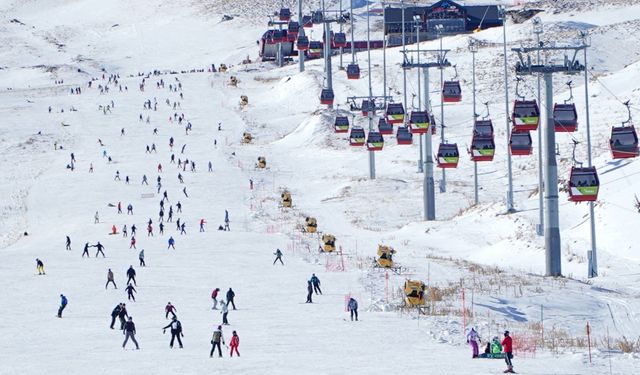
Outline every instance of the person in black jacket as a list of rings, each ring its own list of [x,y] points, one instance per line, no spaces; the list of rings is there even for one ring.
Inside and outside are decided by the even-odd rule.
[[[172,321],[169,325],[163,327],[163,334],[165,333],[167,328],[170,328],[171,335],[170,348],[173,348],[174,341],[177,337],[178,343],[180,348],[183,348],[183,343],[182,345],[181,337],[183,337],[181,322],[178,320],[176,316],[173,316]]]
[[[129,339],[130,338],[136,346],[136,350],[140,349],[139,348],[138,342],[135,338],[136,331],[134,322],[132,321],[132,317],[129,317],[127,322],[123,325],[123,335],[125,335],[125,339],[122,345],[123,349],[124,349],[126,344]]]
[[[227,307],[230,303],[235,311],[236,309],[236,307],[234,302],[235,292],[230,287],[226,294],[227,303]]]
[[[136,279],[135,281],[136,272],[132,266],[131,264],[130,267],[127,271],[127,273],[128,279],[127,284],[130,284],[131,281],[133,281],[134,285],[137,286]]]
[[[120,329],[123,330],[126,322],[125,317],[129,317],[130,318],[126,309],[126,304],[122,302],[122,306],[120,311],[118,315],[121,325]]]
[[[129,283],[125,289],[125,290],[128,294],[128,300],[134,299],[133,300],[135,303],[135,297],[133,294],[134,292],[137,293],[136,289],[130,284]]]
[[[122,303],[119,303],[113,310],[111,314],[112,320],[110,326],[111,329],[114,329],[114,326],[116,319],[120,313],[120,312],[122,308]]]
[[[308,291],[306,303],[312,303],[312,299],[313,289],[312,283],[309,279],[308,283],[307,290]]]

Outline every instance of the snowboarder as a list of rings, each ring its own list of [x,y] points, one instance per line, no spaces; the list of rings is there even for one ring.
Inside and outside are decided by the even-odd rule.
[[[238,351],[239,341],[239,336],[238,336],[236,331],[234,330],[232,334],[232,338],[230,342],[230,355],[232,358],[234,350],[239,358],[240,355]]]
[[[169,301],[165,308],[165,312],[166,312],[165,317],[167,320],[170,312],[173,316],[174,319],[176,316],[177,309]]]
[[[505,354],[505,361],[507,365],[507,369],[503,373],[514,373],[512,361],[513,356],[512,349],[512,339],[510,335],[509,331],[504,331],[504,338],[501,343],[503,347],[503,351]]]
[[[123,350],[124,349],[129,339],[130,338],[136,346],[136,350],[139,350],[139,346],[138,343],[135,338],[136,331],[134,322],[132,321],[132,317],[129,317],[127,322],[123,325],[123,335],[125,335],[125,339],[122,345]]]
[[[479,353],[479,349],[478,342],[481,341],[477,332],[473,326],[467,335],[467,342],[472,348],[472,358],[478,358]]]
[[[318,277],[313,273],[311,278],[310,281],[312,282],[314,291],[315,291],[316,296],[318,294],[322,294],[322,292],[320,288],[320,281]]]
[[[172,238],[174,237],[170,237],[168,241],[168,249],[171,248],[173,248],[175,251],[174,243],[175,245],[175,240]]]
[[[216,310],[217,308],[218,300],[217,302],[217,297],[220,290],[219,288],[215,288],[212,292],[211,297],[213,301],[213,305],[212,310]]]
[[[39,275],[45,275],[44,265],[42,261],[41,260],[37,258],[36,261],[37,268],[38,274]]]
[[[230,303],[232,305],[234,310],[236,310],[236,307],[234,301],[235,296],[235,292],[231,289],[230,287],[226,294],[227,304],[227,305]]]
[[[85,244],[82,255],[83,258],[85,254],[86,254],[88,258],[90,257],[89,252],[89,250],[88,250],[90,246],[88,242],[86,243]]]
[[[94,244],[93,247],[96,247],[97,249],[95,257],[97,258],[99,253],[101,253],[103,256],[103,258],[106,257],[103,251],[105,247],[98,241],[95,246]]]
[[[313,288],[312,283],[310,280],[308,281],[307,290],[308,292],[306,302],[304,303],[313,303],[312,300]]]
[[[230,302],[225,303],[225,301],[221,301],[221,312],[223,320],[222,324],[225,325],[229,325],[228,318],[228,303]]]
[[[114,329],[114,326],[116,319],[120,313],[122,309],[122,303],[119,303],[112,311],[111,315],[112,319],[110,326],[110,329]]]
[[[276,257],[273,263],[274,266],[277,261],[280,261],[283,266],[284,264],[282,260],[282,255],[283,255],[280,249],[277,249],[274,255],[276,255]]]
[[[114,289],[118,289],[114,280],[114,275],[111,269],[108,269],[107,278],[107,282],[105,286],[105,291],[110,283],[113,283],[114,287]]]
[[[71,250],[71,240],[69,236],[66,236],[66,250]]]
[[[135,303],[135,296],[132,294],[135,292],[137,293],[136,289],[130,284],[129,283],[125,289],[125,290],[128,294],[128,300],[133,300]]]
[[[358,321],[358,305],[357,301],[353,298],[350,298],[348,302],[348,311],[350,311],[350,315],[351,321],[353,321],[355,315],[355,321]]]
[[[223,326],[219,325],[212,335],[212,341],[211,339],[212,348],[210,354],[210,358],[213,357],[214,352],[217,346],[218,349],[219,357],[222,357],[221,344],[226,345],[223,335],[222,331],[222,327]]]
[[[132,266],[131,264],[130,267],[127,271],[128,280],[127,283],[128,285],[132,280],[134,284],[136,286],[137,286],[136,279],[135,281],[136,272]]]
[[[174,341],[177,337],[178,343],[180,348],[183,348],[183,343],[182,345],[181,337],[183,337],[181,322],[179,321],[175,315],[174,315],[171,323],[164,327],[163,328],[163,334],[165,333],[167,328],[170,328],[171,335],[170,348],[173,348]]]
[[[139,265],[143,267],[146,267],[146,264],[144,258],[144,249],[142,249],[139,254]]]
[[[60,294],[61,301],[57,316],[59,317],[57,318],[62,318],[62,313],[63,311],[66,307],[68,303],[68,299],[62,294]]]

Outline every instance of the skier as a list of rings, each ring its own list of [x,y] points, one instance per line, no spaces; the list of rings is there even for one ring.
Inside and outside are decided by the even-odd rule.
[[[170,237],[168,241],[168,249],[171,248],[173,248],[175,251],[174,243],[175,245],[175,240],[172,238],[174,237]]]
[[[148,185],[147,176],[145,175],[143,175],[142,182],[141,184],[145,184]]]
[[[131,227],[131,235],[134,236],[135,236],[137,228],[134,223]]]
[[[124,239],[125,238],[126,238],[128,234],[127,231],[127,226],[126,223],[123,227],[122,231]]]
[[[230,355],[232,358],[234,350],[239,358],[240,355],[238,351],[239,341],[239,336],[238,336],[236,331],[234,330],[232,334],[232,338],[230,342]]]
[[[313,303],[312,300],[313,288],[312,283],[309,279],[308,283],[307,290],[308,291],[306,303]]]
[[[219,325],[212,335],[212,341],[211,339],[212,348],[210,354],[210,358],[213,357],[214,352],[217,346],[218,349],[219,357],[222,357],[221,344],[226,345],[223,335],[222,331],[222,327],[223,326]]]
[[[358,305],[357,301],[353,298],[351,297],[348,302],[348,311],[350,311],[350,315],[351,321],[353,321],[355,315],[355,321],[358,321]]]
[[[121,181],[120,176],[119,170],[118,172],[117,170],[114,178],[114,181]]]
[[[114,280],[114,275],[111,269],[108,269],[107,278],[107,282],[105,286],[105,291],[110,283],[113,283],[114,287],[114,289],[118,289]]]
[[[136,331],[134,322],[132,321],[132,317],[129,317],[127,322],[123,325],[123,335],[125,335],[125,339],[122,345],[123,350],[124,349],[129,338],[131,338],[131,339],[136,346],[136,350],[139,350],[139,346],[138,343],[135,338]]]
[[[212,167],[212,163],[210,160],[208,163],[208,172],[213,172]]]
[[[202,218],[200,221],[200,232],[205,232],[204,228],[204,224],[207,222]]]
[[[135,296],[132,294],[135,292],[137,293],[136,289],[130,284],[129,283],[125,289],[126,292],[127,290],[128,296],[128,300],[134,299],[133,300],[135,303]]]
[[[164,234],[164,224],[161,222],[159,225],[159,234]]]
[[[318,277],[313,273],[311,278],[310,281],[312,282],[314,291],[315,291],[316,296],[318,294],[322,294],[322,292],[320,288],[320,281]]]
[[[120,214],[122,213],[122,206],[121,202],[118,202],[117,207],[117,213]]]
[[[128,204],[127,209],[127,214],[129,215],[133,215],[133,208],[132,204]]]
[[[143,267],[146,267],[146,264],[144,258],[144,249],[142,249],[139,254],[139,265]]]
[[[164,327],[163,328],[163,334],[165,333],[167,328],[170,328],[171,335],[170,348],[173,348],[174,341],[177,337],[178,343],[180,348],[183,348],[183,343],[182,345],[181,337],[183,337],[181,322],[179,321],[175,315],[174,315],[171,323]]]
[[[120,312],[122,309],[122,303],[119,303],[112,311],[111,315],[112,319],[110,326],[110,329],[114,329],[114,326],[116,319],[120,313]]]
[[[227,211],[225,208],[225,223],[224,230],[226,231],[230,231],[229,222],[230,222],[229,217],[228,209]]]
[[[66,236],[66,250],[71,250],[71,240],[69,236]]]
[[[130,249],[136,249],[136,241],[135,236],[132,235],[130,242]]]
[[[136,273],[131,264],[130,267],[127,271],[128,280],[127,283],[128,284],[132,281],[133,281],[135,286],[137,286],[136,280],[135,279]]]
[[[176,318],[176,314],[177,310],[169,301],[165,308],[165,313],[166,311],[165,318],[168,319],[169,312],[170,313],[173,315],[173,318]]]
[[[149,224],[147,228],[148,236],[153,236],[153,228],[151,224]]]
[[[102,253],[104,259],[104,257],[106,257],[103,251],[105,247],[98,241],[97,244],[92,246],[97,248],[96,255],[95,257],[97,258],[99,253]]]
[[[512,347],[512,339],[510,336],[509,331],[505,331],[504,334],[504,338],[501,343],[503,347],[503,351],[505,354],[505,361],[507,365],[507,369],[503,372],[506,373],[516,373],[513,369],[512,358],[513,358]]]
[[[477,358],[479,354],[479,349],[478,342],[481,341],[477,332],[473,326],[467,335],[467,343],[471,345],[472,349],[472,358]]]
[[[182,191],[184,193],[185,197],[189,198],[188,197],[188,193],[187,195],[186,187],[184,187]]]
[[[181,213],[182,211],[182,205],[180,201],[178,201],[176,205],[177,209],[177,211],[175,211]]]
[[[273,266],[279,260],[283,266],[284,264],[282,260],[282,255],[283,255],[280,249],[279,250],[278,248],[274,254],[276,257],[273,263]]]
[[[62,318],[62,313],[63,311],[66,307],[68,303],[67,297],[62,294],[60,294],[61,301],[57,316],[59,317],[57,318]]]
[[[83,258],[86,253],[87,257],[90,257],[89,252],[89,250],[88,250],[90,246],[88,242],[86,243],[85,244],[82,255]]]
[[[230,287],[226,294],[227,304],[227,305],[230,303],[232,305],[234,310],[236,310],[236,307],[234,301],[235,296],[235,292],[231,289]]]
[[[121,324],[120,328],[122,331],[125,327],[125,323],[126,323],[125,317],[129,317],[130,318],[126,309],[126,304],[124,303],[123,302],[119,313],[118,314],[119,319]]]
[[[221,301],[221,312],[223,320],[222,324],[225,325],[229,325],[228,318],[228,303],[230,302],[225,303],[225,301]]]
[[[97,210],[94,216],[94,224],[100,223],[99,222],[99,214]]]
[[[45,275],[44,265],[42,261],[41,260],[37,258],[36,260],[37,270],[39,275]]]
[[[213,305],[212,310],[216,310],[217,308],[218,300],[217,302],[217,297],[220,290],[219,288],[215,288],[212,292],[211,297],[213,301]]]
[[[184,234],[186,235],[187,234],[185,228],[186,224],[183,222],[180,227],[180,233],[181,235]]]

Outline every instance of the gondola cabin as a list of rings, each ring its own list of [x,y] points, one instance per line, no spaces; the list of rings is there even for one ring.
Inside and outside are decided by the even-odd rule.
[[[287,31],[288,40],[292,42],[297,40],[295,39],[297,39],[300,27],[298,22],[292,21],[288,22]]]
[[[443,98],[443,102],[450,103],[460,102],[462,97],[461,92],[461,87],[459,81],[445,81],[443,84],[442,94]]]
[[[396,137],[398,146],[399,145],[410,145],[412,144],[413,136],[408,127],[402,126],[401,126],[397,128],[397,130]]]
[[[333,39],[333,47],[336,48],[342,48],[346,47],[347,43],[346,34],[344,33],[339,32],[334,34]]]
[[[373,100],[363,99],[361,103],[361,110],[362,116],[367,117],[368,117],[370,111],[372,116],[375,116],[375,103]]]
[[[425,305],[425,296],[426,286],[424,282],[416,280],[406,280],[404,286],[405,302],[407,306],[412,307]]]
[[[284,41],[284,30],[273,30],[272,34],[271,35],[271,40],[270,44],[275,44],[280,43]]]
[[[328,89],[326,88],[321,90],[320,100],[321,104],[326,105],[333,105],[334,101],[334,93],[332,89]]]
[[[595,167],[588,167],[584,168],[576,167],[572,167],[569,182],[569,200],[573,202],[593,201],[597,200],[597,197],[599,189],[599,180]]]
[[[384,245],[378,245],[377,256],[378,256],[376,261],[379,267],[390,268],[394,267],[393,254],[397,253],[392,247]]]
[[[384,135],[388,135],[393,134],[393,125],[389,123],[382,117],[381,117],[378,122],[378,129],[380,133]]]
[[[540,115],[539,108],[536,100],[515,100],[513,106],[512,119],[513,127],[519,131],[535,131],[538,127]]]
[[[321,42],[319,41],[310,41],[309,43],[309,47],[307,53],[309,58],[318,58],[322,56],[323,47]]]
[[[451,144],[441,143],[439,146],[437,156],[437,166],[440,168],[457,168],[460,156],[457,144]]]
[[[631,158],[639,156],[639,147],[637,134],[633,126],[622,126],[620,127],[612,127],[610,142],[610,148],[614,159],[618,159]]]
[[[412,111],[410,115],[409,123],[411,132],[415,134],[424,134],[429,131],[430,121],[430,117],[428,112],[424,111]]]
[[[309,40],[307,36],[298,36],[296,44],[296,48],[300,51],[305,51],[309,50],[310,45],[309,44]]]
[[[347,74],[347,78],[352,80],[356,80],[360,78],[360,69],[358,64],[352,63],[348,64],[346,70]]]
[[[494,157],[495,151],[495,145],[493,137],[473,136],[472,143],[470,149],[471,160],[476,162],[483,161],[492,161]]]
[[[349,128],[349,120],[347,116],[336,116],[336,118],[334,122],[334,129],[335,133],[344,133],[348,132]]]
[[[291,12],[289,8],[281,8],[278,15],[280,21],[287,22],[290,20],[291,16]]]
[[[485,137],[493,137],[494,130],[493,128],[492,121],[489,119],[485,119],[481,120],[475,120],[474,125],[474,135]]]
[[[333,235],[329,234],[324,234],[322,237],[323,246],[322,250],[325,252],[332,252],[336,250],[336,247],[335,243],[336,239]]]
[[[350,132],[349,140],[350,146],[359,147],[357,146],[362,146],[365,144],[366,138],[365,132],[363,128],[359,127],[353,127]]]
[[[527,156],[532,154],[533,147],[532,144],[532,139],[529,131],[517,131],[514,129],[511,133],[509,147],[511,155],[520,156]]]
[[[310,15],[306,15],[302,17],[302,24],[304,28],[312,28],[313,26],[312,18]]]
[[[312,217],[308,217],[305,219],[306,231],[309,233],[316,233],[317,231],[317,222],[316,218]]]
[[[312,23],[315,24],[320,24],[324,22],[323,12],[319,10],[317,11],[313,11],[311,17]]]
[[[382,134],[379,132],[374,131],[370,131],[367,138],[366,144],[369,151],[379,151],[383,149],[384,141]]]
[[[402,103],[388,103],[387,106],[385,116],[388,123],[392,124],[396,124],[403,123],[405,114],[404,108]]]
[[[553,110],[554,127],[556,132],[576,132],[578,125],[577,118],[577,114],[575,104],[572,103],[568,104],[555,104]]]

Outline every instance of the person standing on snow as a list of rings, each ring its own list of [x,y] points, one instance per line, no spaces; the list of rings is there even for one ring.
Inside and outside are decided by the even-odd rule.
[[[224,230],[226,231],[230,231],[229,222],[230,222],[229,217],[228,209],[227,211],[225,208],[225,218],[224,222],[225,222]]]
[[[128,300],[133,300],[135,303],[135,296],[133,295],[134,291],[136,294],[137,292],[134,287],[130,284],[129,283],[125,289],[125,290],[128,294]]]
[[[114,279],[114,275],[111,269],[108,269],[107,278],[107,282],[105,286],[105,291],[110,283],[113,283],[115,289],[117,289],[116,283],[115,283]]]
[[[226,294],[227,304],[227,305],[230,304],[232,305],[234,310],[236,310],[236,307],[234,301],[235,296],[235,292],[231,289],[230,287]]]
[[[183,337],[181,322],[179,321],[175,315],[172,318],[172,322],[163,328],[163,334],[165,333],[167,328],[170,328],[171,335],[170,348],[173,348],[174,341],[177,337],[178,343],[180,348],[183,348],[183,343],[182,345],[181,337]]]
[[[282,260],[282,255],[283,255],[280,249],[277,249],[274,255],[276,255],[276,257],[274,261],[273,260],[273,264],[274,266],[277,261],[280,261],[283,266],[284,266],[284,264]]]
[[[83,258],[85,254],[86,254],[88,258],[90,257],[89,252],[89,250],[88,250],[90,246],[88,242],[86,243],[85,244],[84,249],[82,255]]]
[[[172,314],[173,318],[176,318],[176,314],[177,310],[169,301],[165,308],[165,313],[166,311],[165,318],[168,319],[169,312],[170,313]]]
[[[239,337],[236,331],[234,330],[232,334],[232,338],[230,342],[230,354],[231,358],[233,355],[234,350],[239,358],[240,355],[239,352],[238,353],[239,342]]]
[[[127,322],[123,324],[123,335],[125,335],[125,339],[122,345],[123,350],[124,349],[129,339],[130,338],[136,346],[136,350],[139,350],[139,346],[138,343],[135,338],[136,330],[134,322],[132,321],[132,317],[129,317]]]
[[[95,246],[94,244],[93,247],[96,247],[97,249],[95,257],[97,258],[100,253],[104,256],[102,257],[105,258],[106,257],[103,251],[105,247],[98,241]]]
[[[114,327],[115,321],[119,314],[122,308],[122,303],[119,303],[112,311],[111,315],[112,319],[110,326],[110,329],[114,329]]]
[[[144,249],[142,249],[139,254],[139,260],[140,264],[138,264],[142,267],[146,267],[146,264],[144,258]]]
[[[472,358],[477,358],[479,354],[479,348],[478,343],[480,340],[479,336],[475,328],[471,328],[467,335],[467,343],[471,345],[472,349]]]
[[[306,303],[313,303],[312,300],[313,288],[312,283],[310,280],[308,281],[307,290],[308,291]]]
[[[174,237],[170,237],[168,241],[168,249],[171,248],[173,248],[175,251],[174,243],[175,245],[175,240],[172,238]]]
[[[71,250],[71,240],[69,236],[66,236],[66,250]]]
[[[130,249],[136,249],[136,240],[134,235],[132,235],[130,242]]]
[[[225,325],[229,325],[228,318],[228,301],[226,304],[225,301],[221,301],[221,312],[223,320],[222,324]]]
[[[217,297],[220,290],[219,288],[215,288],[212,292],[211,297],[213,301],[213,305],[212,310],[216,310],[217,308],[218,300],[217,302]]]
[[[133,208],[132,204],[128,204],[127,209],[127,215],[133,215]]]
[[[505,331],[504,334],[504,338],[501,344],[503,347],[503,351],[505,354],[505,361],[507,365],[507,369],[503,372],[506,373],[516,373],[513,369],[512,358],[513,358],[512,347],[512,339],[510,335],[509,331]]]
[[[311,278],[310,281],[312,282],[314,290],[316,295],[318,294],[322,294],[322,292],[320,288],[320,281],[318,277],[313,273]]]
[[[62,318],[62,313],[63,311],[66,307],[68,303],[68,299],[62,294],[60,294],[61,301],[57,316],[58,318]]]
[[[202,218],[200,221],[200,232],[205,232],[204,225],[207,222]]]
[[[133,268],[131,264],[130,267],[127,271],[128,280],[127,283],[128,285],[132,280],[134,284],[136,286],[137,286],[136,279],[135,281],[136,272],[134,268]]]
[[[212,335],[212,341],[211,339],[212,348],[210,354],[210,358],[213,357],[216,347],[218,348],[219,357],[222,357],[221,344],[226,345],[223,335],[222,331],[222,327],[223,326],[219,325]]]
[[[99,222],[99,214],[97,210],[96,213],[94,215],[94,224],[100,223]]]
[[[355,321],[358,321],[358,305],[357,301],[353,298],[350,298],[348,302],[348,311],[350,311],[350,315],[351,321],[353,321],[355,315]]]
[[[118,314],[119,320],[121,324],[120,327],[121,330],[123,330],[125,326],[126,321],[125,317],[129,317],[128,313],[126,309],[126,304],[124,303],[120,304],[122,305],[119,313]]]
[[[45,275],[44,265],[42,261],[41,260],[37,258],[36,260],[36,264],[38,273],[38,275]]]

